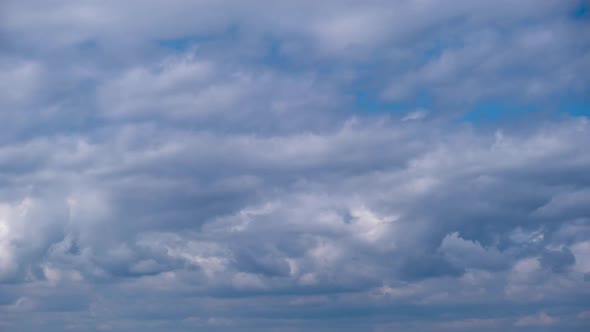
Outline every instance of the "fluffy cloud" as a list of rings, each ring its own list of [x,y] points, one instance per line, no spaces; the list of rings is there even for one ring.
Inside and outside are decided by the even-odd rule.
[[[321,330],[367,331],[410,330],[418,331],[539,328],[549,331],[581,331],[587,323],[588,281],[590,277],[590,174],[590,123],[587,116],[549,110],[567,104],[586,105],[588,56],[587,14],[577,1],[513,2],[454,1],[444,6],[434,1],[240,2],[236,1],[30,2],[7,1],[1,5],[0,31],[6,40],[0,59],[0,330],[138,331]],[[509,121],[495,122],[464,116],[473,106],[484,105]],[[512,118],[505,106],[526,108],[527,122]]]

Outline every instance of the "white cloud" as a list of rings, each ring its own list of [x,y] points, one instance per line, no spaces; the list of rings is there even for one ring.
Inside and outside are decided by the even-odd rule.
[[[544,112],[565,102],[583,103],[588,87],[587,24],[573,17],[574,1],[452,1],[443,5],[431,0],[380,1],[147,1],[24,2],[3,1],[0,12],[3,44],[0,61],[0,330],[94,330],[191,331],[200,326],[222,331],[238,326],[244,330],[367,330],[500,329],[508,331],[531,325],[557,331],[568,316],[584,319],[589,266],[588,192],[590,160],[590,123],[586,117]],[[472,106],[497,100],[510,106],[526,104],[533,108],[524,122],[456,121]],[[550,310],[563,302],[559,317]],[[529,307],[548,310],[530,315]]]
[[[535,315],[526,316],[519,319],[515,322],[515,326],[523,327],[530,326],[550,326],[559,323],[560,319],[556,317],[553,317],[544,312],[541,312]]]

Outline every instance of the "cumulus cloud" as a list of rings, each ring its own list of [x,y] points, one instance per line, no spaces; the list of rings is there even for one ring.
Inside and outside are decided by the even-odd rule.
[[[398,1],[246,2],[236,1],[90,1],[81,3],[4,1],[0,6],[0,33],[5,41],[0,57],[0,329],[23,331],[121,331],[268,330],[417,331],[542,328],[548,331],[583,331],[587,318],[590,241],[590,123],[587,114],[589,40],[586,7],[577,1],[498,1],[449,1]],[[481,106],[506,121],[495,122],[468,112]],[[560,109],[582,104],[582,110]],[[511,112],[527,116],[516,120]]]

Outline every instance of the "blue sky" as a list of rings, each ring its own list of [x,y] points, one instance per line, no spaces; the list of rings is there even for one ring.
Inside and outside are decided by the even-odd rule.
[[[586,331],[590,323],[590,36],[587,1],[569,0],[476,1],[472,0],[327,1],[187,1],[9,1],[0,5],[0,331],[474,331]]]

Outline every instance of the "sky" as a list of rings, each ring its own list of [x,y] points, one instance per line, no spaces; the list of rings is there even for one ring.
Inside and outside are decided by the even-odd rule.
[[[214,331],[417,331],[587,331],[590,326],[590,2],[575,0],[375,0],[271,1],[205,0],[129,1],[1,0],[0,5],[0,331],[119,331],[123,332]]]

